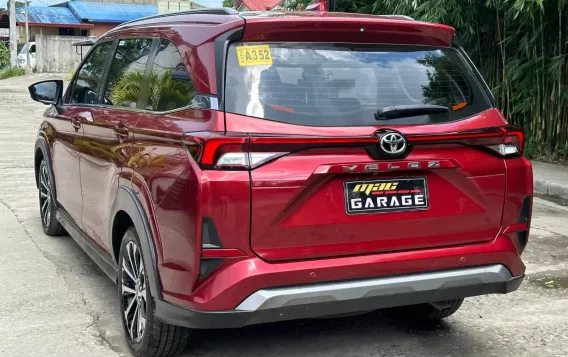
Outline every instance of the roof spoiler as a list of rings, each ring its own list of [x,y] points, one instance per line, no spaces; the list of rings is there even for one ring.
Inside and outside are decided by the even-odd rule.
[[[205,8],[201,9],[195,9],[183,11],[167,13],[144,17],[137,19],[125,22],[116,27],[116,28],[134,23],[150,19],[160,18],[165,17],[181,15],[201,14],[220,15],[236,15],[240,14],[234,9],[230,8]]]

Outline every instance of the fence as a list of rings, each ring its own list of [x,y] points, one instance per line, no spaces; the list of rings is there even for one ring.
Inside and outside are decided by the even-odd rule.
[[[82,57],[76,52],[76,47],[72,46],[76,42],[86,41],[93,38],[87,37],[65,36],[55,36],[37,35],[36,38],[37,72],[67,73],[69,71],[78,67]]]

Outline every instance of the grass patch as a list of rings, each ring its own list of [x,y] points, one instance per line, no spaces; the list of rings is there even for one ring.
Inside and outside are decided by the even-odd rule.
[[[25,74],[25,70],[22,68],[15,67],[11,67],[4,71],[0,71],[0,80],[18,76],[21,76]]]
[[[64,79],[66,81],[71,81],[71,80],[73,77],[75,73],[76,69],[74,68],[72,68],[67,74]]]

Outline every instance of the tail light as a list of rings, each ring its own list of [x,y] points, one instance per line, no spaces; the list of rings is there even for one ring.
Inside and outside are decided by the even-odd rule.
[[[416,135],[408,137],[409,143],[413,145],[440,143],[462,143],[468,145],[487,148],[503,157],[509,157],[522,155],[524,148],[524,133],[522,129],[510,126],[490,128],[477,131],[452,133],[429,135]]]
[[[503,156],[514,156],[521,155],[524,150],[524,132],[520,129],[504,129],[504,135],[503,142],[497,145],[489,145],[488,147]]]
[[[301,137],[297,136],[281,137],[260,136],[255,137],[244,134],[209,132],[186,134],[184,141],[191,155],[202,168],[209,169],[238,170],[250,170],[258,167],[268,162],[293,152],[315,147],[343,146],[344,147],[377,144],[377,136],[348,138],[344,137]]]
[[[211,169],[242,170],[247,170],[255,168],[274,158],[287,154],[287,152],[261,151],[251,152],[251,138],[246,135],[224,135],[223,133],[209,132],[190,134],[185,137],[184,142],[193,158],[199,163],[202,168]]]
[[[204,132],[186,134],[184,142],[189,152],[199,165],[204,169],[241,170],[251,170],[287,154],[311,148],[377,146],[379,138],[375,135],[363,137],[347,137],[271,136],[252,136],[240,133]],[[456,143],[485,148],[503,157],[520,156],[524,148],[524,134],[522,129],[507,126],[503,127],[488,128],[476,131],[436,134],[418,135],[409,135],[407,139],[410,146],[445,143]]]

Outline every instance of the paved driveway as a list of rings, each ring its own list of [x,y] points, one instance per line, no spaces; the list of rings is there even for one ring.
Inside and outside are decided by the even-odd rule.
[[[509,295],[468,298],[458,313],[440,324],[420,325],[398,320],[389,312],[375,313],[360,317],[280,323],[234,330],[199,332],[192,350],[187,355],[215,357],[226,356],[338,357],[365,356],[540,356],[568,356],[568,209],[541,200],[537,200],[534,211],[533,229],[525,257],[528,268],[528,278],[519,291]],[[122,337],[117,306],[116,288],[69,237],[48,237],[43,234],[39,220],[37,198],[33,174],[33,146],[41,114],[45,107],[28,99],[26,87],[34,81],[52,78],[49,74],[0,81],[0,356],[28,357],[35,356],[50,357],[83,356],[104,357],[128,355]]]

